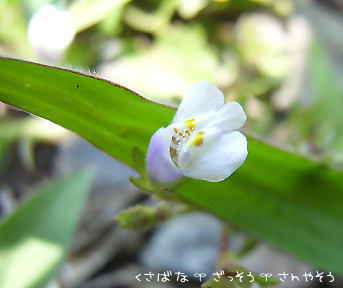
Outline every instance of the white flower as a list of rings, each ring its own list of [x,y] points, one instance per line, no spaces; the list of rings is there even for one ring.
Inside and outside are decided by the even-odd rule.
[[[171,124],[165,128],[159,128],[151,138],[146,158],[146,167],[150,178],[155,181],[165,183],[173,182],[179,179],[184,175],[188,177],[215,182],[221,181],[230,176],[245,161],[247,154],[247,141],[245,136],[238,131],[234,131],[242,126],[246,120],[246,116],[240,104],[236,102],[229,102],[224,105],[224,95],[218,88],[208,82],[205,81],[194,84],[188,91],[182,100]]]
[[[55,6],[48,4],[40,8],[31,18],[28,25],[28,38],[31,45],[38,53],[44,57],[53,58],[58,58],[60,55],[73,40],[76,32],[75,24],[73,19],[68,11],[58,10]]]

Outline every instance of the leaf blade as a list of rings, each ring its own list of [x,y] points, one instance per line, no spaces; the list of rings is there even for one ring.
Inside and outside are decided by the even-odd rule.
[[[56,270],[64,255],[73,234],[74,229],[76,225],[79,213],[86,195],[89,188],[92,177],[91,171],[87,170],[62,180],[56,181],[40,188],[35,195],[22,204],[15,212],[0,225],[0,258],[3,264],[0,270],[0,287],[11,287],[15,288],[28,287],[43,287]]]
[[[243,166],[233,174],[225,181],[218,183],[210,183],[203,181],[190,181],[178,191],[184,197],[197,203],[199,207],[206,210],[252,234],[257,238],[265,240],[298,257],[319,267],[338,272],[343,271],[339,264],[343,256],[343,251],[341,245],[343,238],[343,230],[338,228],[343,224],[342,206],[343,186],[342,172],[326,169],[315,163],[286,152],[278,153],[271,153],[275,148],[263,145],[263,155],[269,151],[270,157],[259,155],[249,156]],[[250,138],[249,143],[249,152],[258,153],[256,147],[262,144]],[[261,159],[265,159],[269,167],[262,166]],[[293,163],[285,169],[281,163]],[[280,187],[282,179],[288,183],[284,187]],[[272,182],[268,175],[276,178]],[[265,172],[268,177],[262,177]],[[324,189],[327,183],[331,185]],[[306,183],[312,183],[308,187]],[[326,192],[323,198],[322,192]],[[279,181],[280,186],[276,186]]]
[[[36,115],[47,119],[75,132],[102,150],[133,167],[131,153],[134,143],[141,150],[145,152],[152,132],[167,124],[172,119],[174,110],[148,101],[137,94],[123,87],[96,77],[85,75],[72,71],[10,59],[0,58],[0,66],[3,67],[0,71],[1,100]],[[137,111],[144,111],[144,113],[137,113]],[[21,76],[16,78],[16,73]],[[142,139],[138,143],[136,139]]]
[[[278,149],[248,136],[249,155],[244,165],[225,181],[216,183],[192,180],[176,192],[186,200],[230,223],[263,240],[268,241],[288,252],[321,268],[338,272],[343,271],[340,261],[343,257],[343,233],[341,228],[343,224],[343,210],[341,209],[343,196],[343,177],[342,172],[329,169],[299,156]],[[0,70],[0,99],[6,102],[62,125],[75,132],[107,153],[133,167],[131,152],[133,147],[137,147],[142,151],[146,151],[151,136],[158,128],[169,124],[175,112],[172,108],[159,105],[145,100],[133,92],[100,79],[72,72],[40,65],[0,58],[0,66],[7,68]],[[28,79],[37,86],[34,91],[28,92],[25,87],[28,72],[35,76]]]

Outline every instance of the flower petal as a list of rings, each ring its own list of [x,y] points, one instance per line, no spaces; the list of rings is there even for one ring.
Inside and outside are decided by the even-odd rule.
[[[172,135],[172,127],[169,125],[168,127],[157,130],[151,138],[148,149],[146,159],[146,164],[147,172],[150,178],[155,181],[163,183],[169,183],[175,181],[179,179],[183,176],[182,172],[176,167],[171,158],[170,153],[170,146]]]
[[[238,102],[232,101],[233,102],[228,102],[223,106],[219,110],[210,121],[207,121],[207,123],[199,123],[198,129],[203,129],[214,128],[219,129],[224,132],[229,132],[238,129],[243,125],[246,120],[246,115],[242,107]]]
[[[183,98],[173,119],[173,123],[190,120],[196,117],[196,116],[204,114],[211,111],[217,111],[224,103],[224,95],[217,87],[206,81],[202,81],[194,84],[191,86]]]
[[[179,154],[178,164],[180,169],[185,176],[197,179],[206,180],[212,182],[219,182],[230,176],[245,160],[248,152],[247,149],[247,141],[244,135],[237,131],[223,133],[219,130],[214,129],[208,130],[202,135],[202,142],[197,141],[193,141],[193,143],[198,143],[198,145],[188,145],[186,144]]]

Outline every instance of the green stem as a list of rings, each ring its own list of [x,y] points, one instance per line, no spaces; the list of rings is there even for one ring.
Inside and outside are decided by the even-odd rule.
[[[219,243],[219,253],[217,258],[216,267],[218,271],[219,271],[227,267],[227,266],[231,264],[226,262],[228,262],[227,256],[227,253],[229,249],[228,245],[229,237],[229,228],[227,224],[226,223],[222,223],[221,228]]]

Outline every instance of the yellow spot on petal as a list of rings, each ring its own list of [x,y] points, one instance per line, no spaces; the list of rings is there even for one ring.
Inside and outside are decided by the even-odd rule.
[[[197,147],[203,144],[203,136],[205,132],[200,132],[198,133],[194,136],[190,138],[187,142],[187,145],[197,146]]]
[[[186,126],[188,129],[189,130],[193,131],[195,128],[195,119],[191,119],[183,122]]]

